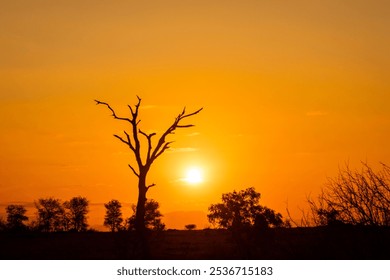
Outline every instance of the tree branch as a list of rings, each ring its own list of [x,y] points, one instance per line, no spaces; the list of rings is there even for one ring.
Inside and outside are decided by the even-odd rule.
[[[135,111],[133,111],[133,109],[129,104],[128,106],[132,115],[134,120],[135,120],[138,115],[138,112],[141,101],[141,98],[137,95],[138,102],[137,103],[135,106]]]
[[[131,121],[132,127],[132,133],[134,141],[134,149],[133,149],[136,159],[138,166],[141,168],[143,165],[141,157],[140,142],[138,136],[138,125],[140,121],[141,120],[137,120],[138,116],[139,108],[141,103],[141,99],[138,95],[137,97],[138,101],[136,105],[135,106],[135,110],[130,106],[128,106],[130,109],[132,116],[133,117]]]
[[[175,141],[171,141],[166,143],[165,144],[161,149],[155,156],[155,159],[159,157],[164,151],[170,148],[169,145]]]
[[[159,140],[157,145],[153,151],[150,160],[149,165],[166,150],[172,142],[170,142],[166,143],[166,138],[169,134],[173,134],[176,129],[179,128],[186,128],[195,126],[191,124],[187,125],[181,125],[179,124],[182,119],[198,114],[199,112],[203,110],[203,108],[198,109],[198,110],[188,114],[185,113],[186,109],[185,107],[182,112],[176,117],[174,122],[173,123],[162,135]]]
[[[94,100],[96,103],[96,105],[104,105],[112,112],[112,116],[116,119],[126,121],[131,123],[133,121],[128,118],[124,118],[120,117],[117,116],[114,110],[108,103],[99,101],[100,100]]]
[[[135,157],[138,168],[138,173],[135,168],[129,164],[128,166],[139,179],[145,181],[148,172],[155,159],[156,159],[168,149],[173,141],[166,141],[167,136],[174,133],[176,129],[193,127],[193,124],[180,124],[182,120],[197,114],[204,109],[202,108],[190,113],[186,113],[186,108],[184,107],[183,111],[175,118],[173,122],[158,139],[157,144],[153,148],[152,138],[157,133],[152,133],[148,134],[138,128],[140,121],[138,118],[139,111],[141,103],[141,98],[137,95],[137,103],[133,106],[127,105],[131,114],[130,118],[121,117],[117,115],[115,111],[108,103],[95,100],[96,105],[103,105],[107,107],[115,119],[125,121],[131,124],[131,133],[124,132],[125,138],[114,133],[114,137],[118,139],[129,147],[132,151]],[[141,147],[140,134],[146,138],[147,142],[147,151],[145,163],[143,163],[141,153]],[[156,185],[152,184],[146,187],[146,190]]]
[[[178,125],[175,127],[180,128],[186,128],[195,126],[191,124],[190,124],[188,125]]]
[[[184,108],[181,114],[180,113],[181,117],[180,119],[183,119],[197,114],[204,109],[202,108],[198,109],[198,110],[188,114],[185,114],[185,112],[186,108],[184,106]]]
[[[113,136],[117,138],[122,142],[129,146],[130,143],[125,140],[121,137],[115,134]]]
[[[135,149],[131,142],[131,140],[129,135],[125,130],[124,133],[126,135],[128,143],[129,146],[132,151],[135,152]]]
[[[146,137],[148,142],[148,146],[147,153],[146,161],[147,163],[150,159],[150,156],[152,148],[152,145],[151,138],[157,134],[155,133],[147,134],[140,129],[139,128],[139,133],[140,133]]]
[[[130,164],[128,164],[128,165],[133,172],[137,177],[141,177],[140,176]]]

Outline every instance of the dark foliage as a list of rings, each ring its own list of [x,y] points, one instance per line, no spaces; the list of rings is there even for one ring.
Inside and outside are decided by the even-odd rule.
[[[123,224],[122,226],[123,221],[121,209],[122,205],[121,204],[118,200],[113,199],[108,202],[108,203],[104,204],[105,208],[106,208],[106,212],[104,220],[104,226],[108,227],[112,233],[113,232],[119,231],[123,229]]]
[[[64,231],[68,229],[68,221],[65,215],[65,211],[59,199],[49,198],[45,199],[41,198],[34,204],[37,209],[37,227],[39,231],[48,232]]]
[[[23,223],[28,220],[28,217],[25,215],[27,211],[24,206],[20,205],[15,205],[11,204],[6,207],[7,219],[7,223],[6,225],[7,229],[15,231],[23,230],[27,229],[27,226]]]
[[[165,229],[165,224],[161,222],[161,217],[163,216],[159,210],[158,211],[159,206],[158,202],[152,199],[146,201],[145,208],[145,225],[146,229],[157,231],[160,231]],[[132,230],[135,229],[136,211],[137,209],[135,205],[132,206],[133,214],[127,221],[127,226],[128,230]]]
[[[196,224],[188,224],[184,226],[186,227],[185,228],[188,230],[192,230],[196,229]]]
[[[63,207],[64,205],[65,211],[65,219],[67,220],[68,224],[68,230],[73,231],[79,232],[86,231],[88,227],[87,220],[88,207],[89,203],[87,199],[84,197],[82,197],[78,196],[80,197],[75,197],[73,198],[69,201],[64,202]]]
[[[37,219],[35,227],[35,230],[46,232],[75,231],[77,232],[86,231],[88,226],[87,221],[88,205],[89,203],[87,199],[79,196],[80,197],[75,197],[70,200],[63,203],[58,199],[52,198],[39,199],[35,204],[37,211]]]
[[[222,203],[212,204],[209,208],[208,220],[214,225],[218,227],[227,229],[231,228],[236,229],[255,226],[261,228],[276,227],[280,227],[284,225],[281,214],[277,213],[273,210],[259,204],[260,197],[260,193],[256,192],[254,188],[252,187],[244,190],[227,193],[222,195]]]

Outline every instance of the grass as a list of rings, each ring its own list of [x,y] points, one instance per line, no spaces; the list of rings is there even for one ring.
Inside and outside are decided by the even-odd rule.
[[[0,233],[0,259],[19,260],[23,259],[30,260],[36,259],[41,260],[55,259],[60,260],[71,260],[98,259],[102,260],[115,259],[240,259],[316,259],[320,260],[329,259],[390,259],[390,228],[364,228],[352,227],[332,228],[319,227],[315,228],[282,228],[259,232],[251,231],[233,232],[225,230],[194,230],[188,231],[178,230],[148,233],[147,242],[143,244],[134,232],[108,233],[104,232],[66,233]]]

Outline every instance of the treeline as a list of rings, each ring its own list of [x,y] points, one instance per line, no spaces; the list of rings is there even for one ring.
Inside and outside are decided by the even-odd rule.
[[[136,205],[133,204],[132,207],[133,214],[127,219],[123,219],[122,211],[122,207],[121,203],[117,200],[114,199],[103,205],[106,207],[106,214],[104,220],[104,226],[108,227],[111,232],[115,232],[129,230],[135,230],[136,209]],[[149,230],[158,231],[165,230],[165,224],[161,221],[162,216],[163,216],[159,210],[159,203],[152,199],[148,199],[145,204],[145,228]]]
[[[272,209],[260,204],[261,194],[252,187],[243,190],[222,194],[221,203],[211,204],[208,210],[208,219],[214,228],[246,230],[251,228],[255,228],[263,230],[268,228],[289,227],[293,224],[297,227],[326,226],[339,226],[343,225],[354,226],[390,226],[390,167],[382,163],[382,170],[375,171],[364,162],[361,170],[352,170],[347,166],[339,171],[339,175],[335,178],[330,178],[317,199],[308,199],[308,211],[302,213],[302,218],[300,223],[293,220],[288,212],[289,219],[284,219],[281,214]],[[0,231],[17,231],[30,230],[44,232],[56,232],[67,231],[82,232],[88,230],[87,216],[89,209],[89,201],[84,197],[78,196],[64,202],[54,198],[40,199],[34,203],[37,210],[36,219],[29,222],[24,206],[11,204],[6,207],[7,220],[0,220]],[[136,205],[132,205],[133,214],[127,218],[123,218],[121,202],[114,199],[103,205],[107,208],[103,225],[113,232],[135,229],[136,211]],[[159,203],[151,198],[145,202],[145,228],[149,230],[164,230],[166,225],[161,221],[162,215],[159,210]],[[185,227],[189,230],[195,229],[196,225],[190,224]]]
[[[11,204],[6,207],[6,220],[0,218],[0,231],[21,232],[27,231],[46,232],[75,232],[96,231],[89,227],[88,223],[89,201],[84,197],[78,196],[64,202],[56,198],[41,198],[34,202],[36,210],[36,218],[32,220],[26,215],[27,211],[24,205]],[[128,230],[135,230],[135,220],[136,206],[132,205],[133,214],[127,218],[123,218],[121,203],[117,200],[113,199],[104,205],[106,209],[106,213],[104,219],[104,225],[112,232]],[[146,206],[145,220],[146,226],[149,230],[165,230],[165,225],[161,219],[163,216],[159,210],[159,203],[152,199],[147,201]]]
[[[41,198],[34,203],[37,211],[36,214],[36,219],[29,221],[29,217],[25,215],[27,211],[25,207],[26,206],[13,204],[6,206],[6,212],[7,216],[5,222],[4,220],[0,221],[0,230],[7,231],[28,231],[51,232],[65,232],[69,231],[76,232],[80,232],[87,231],[88,227],[87,219],[87,215],[89,211],[89,202],[85,197],[77,196],[79,197],[74,197],[68,201],[63,202],[59,199],[53,198]]]

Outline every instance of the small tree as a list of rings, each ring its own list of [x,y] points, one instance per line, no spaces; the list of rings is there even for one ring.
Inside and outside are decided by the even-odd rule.
[[[209,214],[207,215],[210,222],[220,228],[228,228],[239,229],[245,227],[250,227],[256,225],[260,227],[266,227],[270,226],[277,227],[283,226],[282,215],[273,210],[259,204],[260,194],[252,187],[238,192],[234,191],[230,193],[222,194],[222,203],[212,204],[209,208]]]
[[[158,211],[159,206],[158,202],[152,199],[151,200],[147,200],[145,206],[145,227],[148,229],[156,231],[163,230],[165,229],[165,224],[161,222],[161,217],[163,216],[159,210]],[[128,228],[130,230],[136,229],[135,225],[137,207],[134,205],[132,205],[133,215],[127,220]]]
[[[117,200],[114,199],[103,205],[106,207],[106,213],[104,221],[104,226],[108,227],[112,233],[120,230],[122,229],[122,223],[123,221],[121,209],[122,206],[121,203]]]
[[[196,225],[194,224],[189,224],[185,225],[185,228],[188,230],[192,230],[196,229]]]
[[[42,199],[42,198],[35,202],[35,206],[37,209],[37,216],[38,229],[42,231],[47,232],[63,231],[67,229],[66,225],[67,223],[65,214],[65,210],[62,204],[59,199],[50,198]]]
[[[7,219],[7,227],[11,230],[19,230],[27,228],[23,222],[28,220],[28,218],[25,214],[27,211],[24,206],[20,205],[15,205],[11,204],[6,207]]]
[[[382,163],[382,170],[378,171],[374,171],[367,163],[362,163],[362,170],[351,170],[347,164],[344,169],[340,169],[337,177],[328,179],[328,183],[326,184],[317,200],[308,199],[312,215],[312,219],[315,225],[331,225],[340,224],[363,225],[390,226],[390,167]]]
[[[69,222],[69,226],[68,230],[79,232],[84,231],[86,231],[88,226],[87,221],[88,206],[89,204],[88,200],[84,197],[78,196],[80,197],[75,197],[70,200],[71,201],[67,201],[63,204],[66,211],[66,215],[67,219]]]
[[[126,117],[119,117],[111,106],[107,103],[95,100],[97,105],[104,105],[109,109],[115,119],[126,122],[126,123],[130,124],[130,133],[124,131],[124,137],[117,135],[113,135],[123,143],[129,147],[134,156],[138,169],[129,164],[129,167],[138,179],[138,199],[136,207],[137,207],[134,225],[139,232],[143,232],[146,226],[146,193],[154,184],[147,185],[147,175],[152,165],[158,157],[164,153],[169,148],[172,141],[167,141],[167,137],[175,132],[179,128],[185,128],[192,127],[192,124],[182,126],[181,121],[200,112],[202,108],[191,113],[186,113],[185,109],[178,115],[170,126],[162,134],[154,147],[153,148],[152,139],[157,133],[152,133],[148,134],[141,130],[139,126],[140,120],[138,119],[139,115],[139,108],[142,100],[137,95],[138,101],[134,107],[128,106],[131,114],[130,118]],[[147,155],[142,155],[141,150],[141,138],[143,137],[147,144],[145,150]]]

